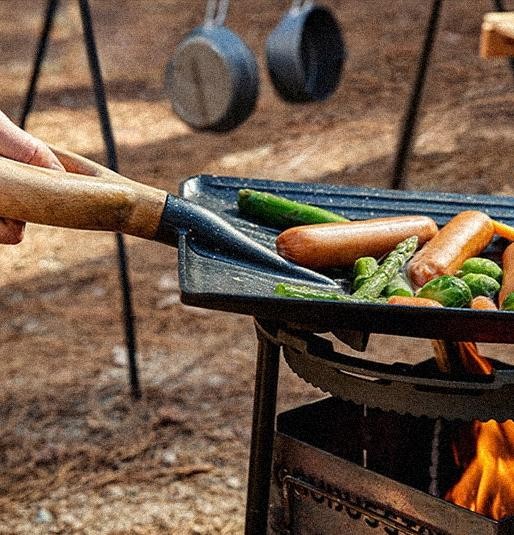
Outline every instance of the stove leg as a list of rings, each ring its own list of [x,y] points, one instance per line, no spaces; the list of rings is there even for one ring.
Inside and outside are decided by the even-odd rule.
[[[267,530],[267,526],[271,477],[273,441],[274,437],[280,347],[258,333],[258,347],[252,429],[248,482],[245,529],[245,535],[264,535]]]

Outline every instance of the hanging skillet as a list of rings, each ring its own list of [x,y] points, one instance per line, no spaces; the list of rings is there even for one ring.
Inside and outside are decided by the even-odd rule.
[[[336,284],[329,278],[289,262],[236,229],[219,216],[201,206],[158,189],[133,181],[83,157],[51,147],[68,172],[41,168],[0,157],[0,216],[23,221],[78,229],[115,231],[176,246],[179,236],[186,236],[190,246],[197,249],[203,256],[229,263],[249,266],[257,271],[328,285]]]
[[[254,109],[258,93],[259,82],[257,65],[254,55],[243,41],[233,32],[223,25],[228,9],[229,0],[208,0],[204,23],[195,29],[180,43],[166,69],[165,84],[174,110],[179,117],[195,129],[221,132],[233,129],[247,119]]]
[[[324,100],[332,94],[338,86],[345,57],[345,45],[336,19],[327,8],[315,4],[310,0],[294,0],[291,7],[268,37],[266,45],[267,66],[273,85],[282,98],[289,102],[307,102]]]

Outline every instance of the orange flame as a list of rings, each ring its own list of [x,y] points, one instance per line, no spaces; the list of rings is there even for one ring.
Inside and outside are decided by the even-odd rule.
[[[476,443],[476,452],[474,457],[465,468],[461,478],[453,488],[446,494],[445,499],[455,504],[497,520],[514,514],[514,421],[510,420],[501,423],[491,420],[485,423],[477,421],[473,422],[473,433]],[[479,354],[476,345],[471,342],[459,343],[459,353],[462,363],[467,371],[471,373],[480,373],[486,375],[492,373],[493,367],[487,359]],[[465,448],[460,448],[454,442],[453,450],[457,466],[465,466],[460,457],[460,452]]]
[[[444,498],[453,503],[489,517],[496,520],[500,520],[506,516],[514,514],[514,422],[510,420],[501,423],[491,420],[485,423],[474,421],[473,426],[473,431],[476,438],[476,454],[465,470],[460,480],[447,494]],[[454,452],[458,459],[458,453],[454,446]]]

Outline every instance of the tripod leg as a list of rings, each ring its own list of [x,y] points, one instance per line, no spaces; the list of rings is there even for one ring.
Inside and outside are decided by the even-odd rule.
[[[37,89],[37,85],[45,56],[48,42],[56,12],[59,4],[59,0],[48,0],[43,27],[40,36],[33,65],[33,69],[23,107],[19,124],[22,129],[25,129],[27,119],[32,109]]]
[[[79,4],[83,28],[84,37],[91,74],[98,113],[109,166],[113,170],[117,171],[118,167],[116,150],[107,103],[104,84],[100,66],[94,34],[91,14],[88,0],[79,0]],[[133,399],[140,399],[141,395],[136,350],[136,340],[134,324],[134,317],[131,294],[131,289],[128,271],[128,260],[123,235],[117,233],[116,238],[118,253],[120,282],[122,290],[125,333],[129,364],[129,378]]]
[[[405,185],[405,178],[406,164],[410,155],[412,140],[415,130],[418,114],[423,92],[436,34],[442,6],[442,0],[433,0],[432,9],[426,29],[424,42],[418,62],[418,66],[407,109],[403,121],[402,130],[398,142],[394,165],[391,178],[391,187],[394,189],[404,189]]]

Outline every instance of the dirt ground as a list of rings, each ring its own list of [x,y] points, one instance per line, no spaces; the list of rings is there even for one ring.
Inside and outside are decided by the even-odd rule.
[[[155,243],[127,238],[136,317],[143,400],[134,403],[129,396],[114,238],[111,234],[70,231],[29,225],[25,241],[17,247],[0,246],[0,464],[0,534],[241,534],[243,526],[256,342],[251,318],[183,306],[179,300],[176,250]],[[196,0],[111,1],[91,2],[123,174],[176,193],[180,180],[199,172],[387,187],[397,132],[413,75],[429,3],[420,0],[328,2],[341,22],[350,53],[338,93],[324,103],[296,106],[283,103],[274,92],[264,68],[263,49],[266,37],[286,8],[288,1],[234,2],[227,22],[256,52],[261,70],[261,92],[256,111],[244,125],[227,135],[195,134],[173,114],[163,87],[163,69],[184,33],[202,20],[204,3]],[[513,194],[514,91],[512,74],[503,61],[480,61],[477,51],[481,15],[492,8],[489,1],[446,2],[408,183],[411,189]],[[76,2],[67,1],[59,12],[36,106],[27,128],[47,141],[103,162],[103,147],[91,92]],[[0,108],[14,119],[19,116],[45,2],[0,1]],[[280,408],[293,406],[322,395],[295,377],[284,365],[281,371]],[[379,343],[391,355],[411,355],[412,344],[390,338]]]

